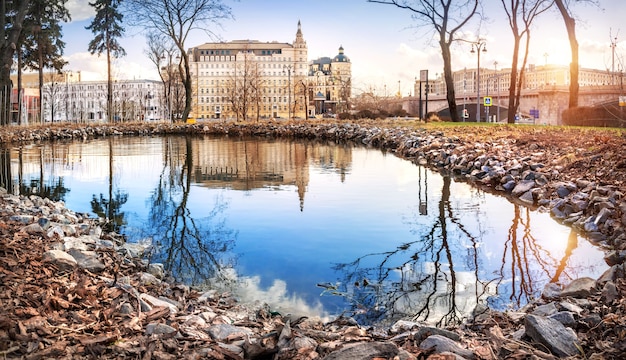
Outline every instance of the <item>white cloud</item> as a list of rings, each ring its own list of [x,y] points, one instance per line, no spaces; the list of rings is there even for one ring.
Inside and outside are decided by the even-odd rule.
[[[266,290],[262,289],[260,285],[261,279],[257,276],[245,277],[239,279],[240,287],[237,292],[241,297],[244,302],[251,302],[260,301],[269,304],[273,309],[278,311],[283,314],[289,314],[301,316],[310,316],[308,317],[318,316],[326,320],[330,320],[330,315],[324,310],[321,302],[311,306],[303,299],[294,294],[289,294],[287,290],[287,285],[285,281],[279,279],[275,279],[272,285]]]
[[[85,0],[68,0],[66,6],[70,13],[72,21],[80,21],[88,19],[94,16],[95,12],[94,8],[89,5],[89,1]]]
[[[66,69],[76,72],[81,70],[81,81],[90,81],[105,80],[107,77],[107,70],[106,57],[102,56],[92,55],[88,52],[75,53],[66,58],[68,65]],[[145,79],[158,80],[158,74],[156,68],[130,61],[125,58],[114,60],[112,67],[112,76],[116,79],[123,79],[127,80],[134,79]]]

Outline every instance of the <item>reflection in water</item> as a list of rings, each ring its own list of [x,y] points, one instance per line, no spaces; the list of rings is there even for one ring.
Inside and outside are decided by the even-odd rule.
[[[101,192],[98,197],[96,194],[92,194],[91,206],[92,212],[102,218],[106,221],[103,227],[104,230],[119,233],[124,225],[126,224],[124,214],[121,210],[122,205],[128,201],[128,194],[120,190],[119,187],[114,193],[114,158],[113,141],[110,137],[108,140],[108,157],[109,161],[108,172],[108,198],[105,198]]]
[[[455,213],[460,208],[451,206],[450,195],[450,177],[444,177],[436,217],[431,218],[432,224],[415,223],[414,234],[417,240],[402,244],[389,251],[362,255],[352,262],[336,264],[335,269],[342,275],[337,283],[320,284],[327,294],[342,296],[349,300],[351,306],[349,313],[365,324],[385,322],[390,323],[401,318],[444,326],[458,323],[471,314],[478,304],[488,304],[493,308],[502,309],[509,306],[519,307],[537,295],[548,281],[555,282],[576,278],[567,271],[599,273],[594,268],[602,269],[603,264],[592,264],[587,267],[570,264],[570,258],[578,244],[576,232],[571,231],[560,261],[552,254],[562,250],[557,247],[548,250],[532,233],[530,210],[513,203],[514,215],[498,271],[488,273],[489,264],[483,264],[485,253],[490,251],[485,233],[480,226],[472,226],[473,232],[467,226],[480,217],[467,216],[463,219]],[[419,200],[419,216],[427,213]]]
[[[228,279],[223,270],[234,266],[234,258],[225,257],[232,249],[236,240],[236,233],[226,227],[222,214],[227,207],[227,202],[221,197],[216,198],[212,208],[201,218],[196,218],[188,205],[192,181],[191,171],[194,167],[193,162],[194,157],[191,138],[164,138],[163,165],[159,180],[149,200],[150,211],[143,235],[151,238],[155,249],[150,261],[163,263],[166,271],[173,275],[176,281],[192,285],[216,286],[215,282],[225,283]]]
[[[438,325],[446,325],[457,323],[489,295],[495,294],[495,287],[478,279],[476,272],[455,269],[455,261],[462,262],[463,251],[457,247],[463,242],[462,237],[473,245],[467,248],[467,259],[471,259],[471,265],[465,264],[464,268],[477,271],[478,257],[478,249],[476,237],[470,233],[454,215],[454,211],[450,201],[450,177],[443,177],[443,186],[437,208],[437,216],[432,218],[432,225],[425,227],[420,225],[415,230],[416,240],[401,245],[390,251],[362,256],[350,263],[337,264],[336,269],[344,275],[337,286],[329,286],[330,293],[345,296],[350,299],[353,314],[363,323],[391,322],[401,318],[411,318],[415,321],[429,322]],[[418,213],[423,216],[426,212],[420,200]]]
[[[497,308],[523,305],[550,281],[563,282],[581,275],[595,276],[603,271],[602,254],[572,233],[568,237],[562,226],[542,215],[488,194],[376,150],[304,141],[183,137],[111,138],[86,142],[43,144],[3,150],[0,154],[0,182],[13,193],[39,194],[65,201],[69,208],[102,216],[131,241],[149,240],[155,246],[149,261],[163,263],[176,280],[195,285],[237,289],[242,298],[259,299],[292,312],[311,314],[354,314],[363,324],[405,318],[442,325],[455,323],[467,316],[477,305],[486,303]]]

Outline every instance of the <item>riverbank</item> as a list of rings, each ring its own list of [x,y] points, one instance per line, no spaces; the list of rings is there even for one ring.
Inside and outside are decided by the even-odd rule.
[[[6,194],[2,195],[2,217],[3,231],[0,264],[2,278],[0,306],[8,312],[0,317],[0,352],[10,358],[111,358],[125,356],[152,358],[186,358],[190,357],[304,359],[325,358],[358,359],[369,355],[381,358],[409,358],[447,351],[464,358],[500,358],[508,356],[568,357],[583,352],[587,358],[617,358],[621,353],[623,319],[623,265],[625,250],[623,184],[626,175],[626,140],[623,133],[609,130],[565,129],[543,127],[422,125],[408,122],[393,123],[355,122],[336,123],[312,122],[238,124],[221,122],[189,125],[149,124],[103,125],[85,127],[21,128],[0,129],[1,143],[71,140],[120,135],[147,136],[178,133],[300,138],[358,142],[383,149],[415,162],[431,167],[528,206],[550,212],[555,219],[572,227],[606,250],[606,261],[612,268],[599,279],[580,279],[571,284],[555,284],[545,289],[543,297],[518,312],[499,313],[479,308],[475,318],[453,329],[436,329],[404,321],[389,329],[364,329],[348,318],[325,323],[318,319],[287,319],[261,304],[251,308],[238,304],[232,296],[215,292],[201,293],[183,286],[167,283],[158,265],[144,264],[138,257],[142,249],[129,247],[113,234],[101,234],[97,223],[58,204]]]

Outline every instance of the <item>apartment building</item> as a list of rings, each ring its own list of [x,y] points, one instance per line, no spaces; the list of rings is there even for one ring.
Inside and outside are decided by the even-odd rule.
[[[291,43],[273,41],[263,42],[256,40],[241,40],[207,43],[189,49],[188,54],[191,60],[190,74],[192,75],[194,92],[192,115],[199,119],[233,118],[241,120],[255,118],[301,118],[319,115],[325,112],[334,112],[342,102],[346,102],[350,95],[351,64],[342,47],[334,58],[322,58],[309,63],[307,43],[304,39],[301,23],[298,22],[295,40]]]

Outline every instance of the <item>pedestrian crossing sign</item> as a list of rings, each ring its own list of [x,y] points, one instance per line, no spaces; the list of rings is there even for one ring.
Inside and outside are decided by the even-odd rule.
[[[484,106],[488,106],[486,107],[492,106],[492,97],[487,96],[485,97],[484,98]]]

